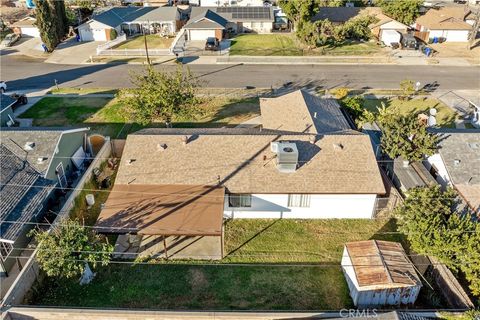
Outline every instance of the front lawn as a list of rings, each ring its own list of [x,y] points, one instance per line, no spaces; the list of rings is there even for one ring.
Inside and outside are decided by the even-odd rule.
[[[231,42],[230,55],[266,56],[302,56],[302,51],[296,44],[296,40],[294,34],[246,34],[235,37]]]
[[[345,220],[341,219],[323,220],[284,220],[240,219],[226,222],[225,235],[225,259],[220,262],[206,265],[202,262],[188,261],[169,263],[161,261],[139,264],[113,263],[108,267],[96,269],[97,275],[92,284],[80,286],[77,279],[70,280],[46,278],[30,292],[28,303],[38,305],[89,307],[172,309],[259,310],[319,310],[349,308],[352,304],[340,265],[343,248],[345,242],[368,239],[378,239],[404,241],[403,237],[396,232],[395,220]]]
[[[116,138],[125,138],[127,134],[145,127],[138,124],[130,123],[125,116],[124,106],[116,99],[100,97],[62,97],[57,96],[43,98],[19,117],[24,118],[33,118],[33,126],[88,126],[94,132]],[[259,98],[248,98],[240,94],[236,96],[199,97],[202,102],[197,108],[197,112],[192,116],[175,118],[173,125],[177,127],[214,127],[235,126],[251,118],[259,115]],[[157,127],[164,126],[164,123],[155,123],[150,126]]]
[[[437,125],[441,127],[455,128],[456,113],[446,105],[440,101],[434,98],[421,97],[409,100],[401,100],[397,98],[371,99],[365,99],[364,106],[367,109],[375,113],[377,112],[377,108],[381,107],[382,102],[389,108],[394,108],[398,109],[400,113],[406,115],[424,113],[428,116],[430,108],[435,108],[437,111]]]
[[[170,47],[174,39],[173,37],[169,38],[162,37],[159,35],[152,34],[146,36],[148,49],[166,49]],[[134,38],[126,41],[118,45],[113,49],[145,49],[144,36],[138,36]]]
[[[313,49],[309,49],[303,45],[296,39],[294,34],[244,34],[236,37],[231,41],[230,55],[263,56],[301,56],[308,55],[316,56],[329,55],[338,56],[361,55],[375,55],[383,53],[383,49],[374,42],[359,42],[345,41],[344,43],[336,45],[327,45]]]

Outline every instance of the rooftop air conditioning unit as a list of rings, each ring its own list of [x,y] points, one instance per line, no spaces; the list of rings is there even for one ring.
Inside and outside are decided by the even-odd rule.
[[[298,158],[299,154],[298,149],[295,143],[291,142],[278,142],[276,154],[277,154],[276,162],[277,168],[280,172],[287,173],[291,173],[296,171],[298,164]]]

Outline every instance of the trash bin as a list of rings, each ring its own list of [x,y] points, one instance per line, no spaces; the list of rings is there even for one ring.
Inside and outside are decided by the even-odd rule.
[[[95,203],[94,195],[92,194],[87,194],[86,197],[86,201],[88,206],[90,207],[94,205]]]

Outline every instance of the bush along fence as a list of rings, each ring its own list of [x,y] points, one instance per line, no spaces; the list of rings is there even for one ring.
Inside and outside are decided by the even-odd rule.
[[[41,245],[41,242],[30,256],[15,280],[10,288],[5,295],[0,305],[0,314],[7,310],[10,306],[22,304],[25,296],[36,280],[39,274],[39,266],[35,258],[38,249]],[[67,218],[75,203],[75,200],[82,190],[86,182],[88,182],[92,178],[94,169],[100,169],[101,165],[112,153],[112,145],[108,136],[104,144],[74,189],[65,201],[57,216],[52,224],[50,230],[57,225],[64,219]]]

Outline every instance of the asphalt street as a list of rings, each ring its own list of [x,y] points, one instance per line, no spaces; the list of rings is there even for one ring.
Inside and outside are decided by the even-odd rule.
[[[339,86],[346,86],[352,88],[398,88],[400,80],[407,79],[418,81],[423,85],[437,81],[441,90],[480,89],[480,67],[438,66],[361,65],[200,65],[194,64],[189,66],[191,72],[198,76],[205,86],[236,88],[248,86],[278,88],[289,81],[293,87],[312,87],[331,88]],[[89,87],[118,88],[131,86],[128,74],[133,71],[141,71],[144,66],[131,64],[77,65],[69,65],[49,64],[24,56],[3,54],[0,59],[0,72],[1,80],[6,81],[10,90],[27,90],[31,91],[49,88],[55,84],[55,79],[60,86],[71,87]],[[156,65],[157,69],[172,70],[177,67],[173,65]]]

